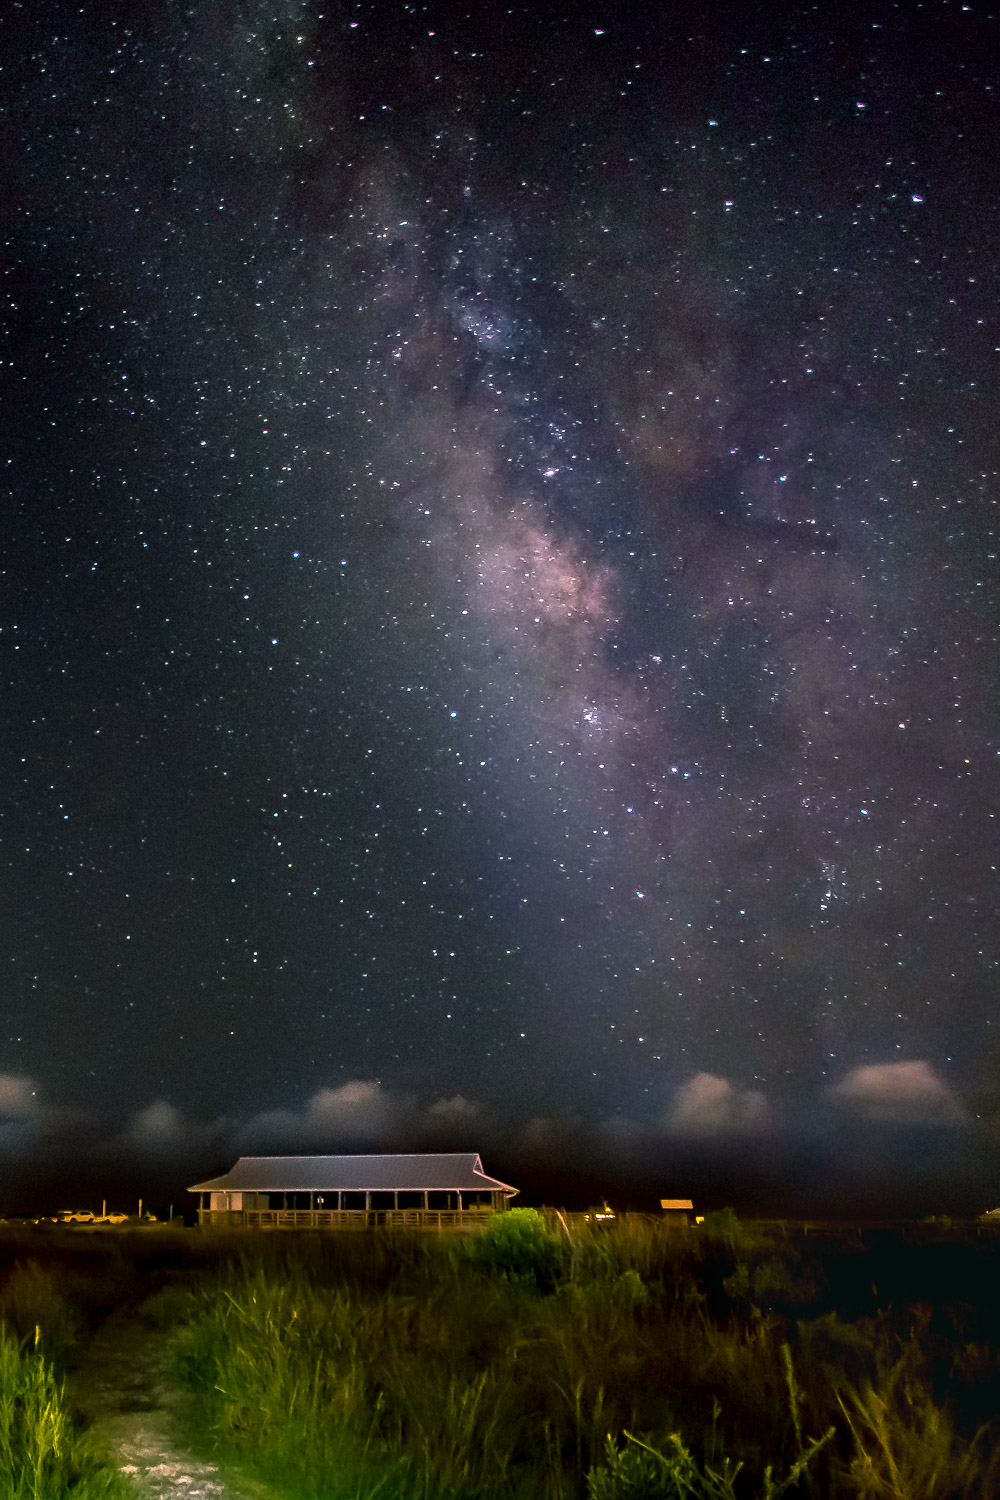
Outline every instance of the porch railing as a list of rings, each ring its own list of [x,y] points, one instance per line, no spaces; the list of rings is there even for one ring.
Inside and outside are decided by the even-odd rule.
[[[376,1228],[395,1230],[439,1232],[451,1231],[474,1232],[483,1229],[493,1216],[492,1211],[479,1208],[461,1211],[412,1209],[378,1210],[199,1210],[199,1225],[209,1228],[241,1228],[263,1230],[302,1229],[322,1229],[358,1232]]]

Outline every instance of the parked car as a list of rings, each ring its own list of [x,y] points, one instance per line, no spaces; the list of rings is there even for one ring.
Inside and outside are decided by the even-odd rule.
[[[128,1221],[128,1214],[113,1212],[94,1217],[93,1222],[97,1224],[102,1224],[119,1225]]]
[[[95,1216],[93,1212],[84,1210],[64,1210],[59,1212],[55,1222],[62,1223],[91,1223],[95,1221]]]
[[[616,1215],[606,1202],[599,1206],[590,1208],[585,1216],[585,1222],[589,1224],[608,1224],[615,1220]]]

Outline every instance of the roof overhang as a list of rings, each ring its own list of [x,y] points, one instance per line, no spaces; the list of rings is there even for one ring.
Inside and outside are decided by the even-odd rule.
[[[478,1153],[457,1153],[453,1154],[266,1157],[241,1157],[229,1172],[189,1187],[190,1192],[404,1191],[490,1191],[512,1196],[520,1190],[484,1173]]]

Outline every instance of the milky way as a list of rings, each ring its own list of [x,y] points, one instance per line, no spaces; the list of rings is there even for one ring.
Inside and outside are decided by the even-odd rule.
[[[318,1090],[368,1080],[426,1101],[458,1095],[511,1122],[613,1115],[682,1134],[680,1118],[758,1121],[774,1107],[849,1109],[883,1080],[955,1125],[998,1088],[992,1007],[996,978],[996,218],[986,156],[997,103],[986,65],[995,23],[968,12],[909,21],[878,5],[834,29],[794,6],[763,19],[515,11],[462,20],[425,8],[286,4],[85,18],[71,8],[19,23],[7,181],[14,212],[9,300],[10,514],[4,573],[6,996],[2,1068],[57,1097],[89,1092],[128,1110],[162,1098],[199,1117],[292,1107]]]

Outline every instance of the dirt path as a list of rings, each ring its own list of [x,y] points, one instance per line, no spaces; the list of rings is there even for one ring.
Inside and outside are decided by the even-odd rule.
[[[236,1487],[220,1476],[216,1466],[181,1450],[170,1437],[182,1396],[170,1374],[168,1337],[143,1326],[135,1317],[113,1316],[95,1336],[72,1383],[74,1399],[116,1457],[122,1474],[132,1477],[136,1496],[144,1500],[165,1500],[182,1495],[197,1500],[263,1500],[263,1490]]]

